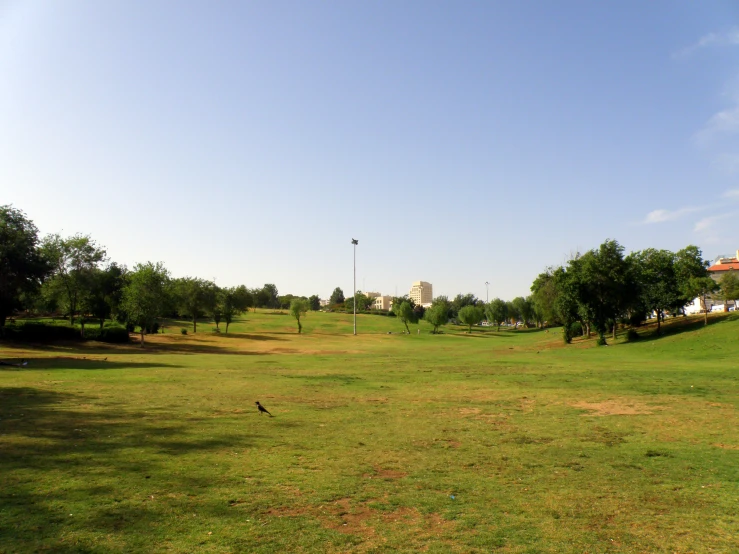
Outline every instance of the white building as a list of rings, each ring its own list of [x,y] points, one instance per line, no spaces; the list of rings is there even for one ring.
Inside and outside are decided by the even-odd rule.
[[[408,296],[414,301],[416,305],[420,305],[425,307],[431,305],[433,299],[432,284],[424,281],[418,281],[413,283]]]

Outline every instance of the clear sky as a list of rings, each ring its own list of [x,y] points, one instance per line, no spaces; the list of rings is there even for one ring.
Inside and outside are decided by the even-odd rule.
[[[735,1],[396,1],[80,1],[0,0],[0,203],[21,208],[44,233],[90,234],[121,264],[162,260],[174,275],[215,279],[219,285],[275,283],[281,293],[328,296],[335,286],[352,291],[352,238],[357,238],[357,288],[389,294],[405,294],[414,280],[431,281],[435,294],[473,293],[508,298],[528,294],[532,279],[547,267],[614,237],[629,251],[652,247],[676,250],[697,243],[708,259],[739,250],[739,4]]]

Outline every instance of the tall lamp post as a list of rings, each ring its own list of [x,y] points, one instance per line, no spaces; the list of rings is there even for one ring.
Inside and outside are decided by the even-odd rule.
[[[490,283],[486,281],[485,283],[486,287],[486,303],[489,303],[489,290],[488,288]]]
[[[358,240],[353,238],[351,242],[354,247],[354,275],[353,294],[354,298],[353,307],[354,314],[353,315],[353,326],[354,324],[353,334],[355,335],[357,334],[356,327],[356,302],[357,298],[356,291],[356,247],[358,244]]]

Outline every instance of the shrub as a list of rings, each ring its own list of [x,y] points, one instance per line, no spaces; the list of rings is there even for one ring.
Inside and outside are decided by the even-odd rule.
[[[125,327],[119,326],[109,326],[102,329],[96,328],[90,328],[86,330],[86,339],[109,343],[125,343],[129,342],[129,334]]]
[[[187,335],[188,333],[187,329],[185,328],[181,328],[180,331],[182,335]]]
[[[51,342],[63,340],[78,341],[82,339],[78,328],[68,325],[57,325],[52,323],[36,322],[25,322],[6,325],[3,330],[3,337],[12,340],[35,342]]]
[[[607,346],[607,344],[605,336],[602,336],[602,335],[598,337],[597,342],[596,342],[598,346]]]
[[[627,332],[627,339],[629,342],[633,342],[639,340],[640,336],[637,331],[633,329],[629,329]]]
[[[580,336],[583,334],[583,330],[582,325],[579,321],[574,321],[576,322],[571,323],[569,327],[570,335],[571,337]]]

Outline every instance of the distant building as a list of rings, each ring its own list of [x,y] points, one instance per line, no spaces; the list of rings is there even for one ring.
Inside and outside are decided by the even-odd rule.
[[[378,296],[374,297],[372,305],[373,309],[389,311],[392,305],[392,296],[383,296],[378,294]]]
[[[319,303],[321,307],[325,307],[329,305],[330,304],[330,300],[328,299],[320,299]]]
[[[378,292],[365,292],[364,295],[370,298],[376,298],[381,296],[382,295]]]
[[[410,290],[409,297],[418,305],[426,306],[431,304],[433,300],[432,284],[424,281],[414,282]]]
[[[720,282],[723,277],[727,272],[739,270],[739,250],[737,250],[735,258],[718,258],[713,265],[708,268],[708,273],[716,282]]]

